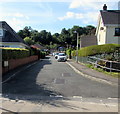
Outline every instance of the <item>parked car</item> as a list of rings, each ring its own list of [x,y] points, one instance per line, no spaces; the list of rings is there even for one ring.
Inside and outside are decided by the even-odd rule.
[[[63,62],[67,61],[67,55],[64,54],[66,53],[59,53],[57,57],[57,61],[60,62],[61,61],[65,61]]]
[[[58,54],[60,53],[56,52],[54,55],[56,60],[58,58]]]

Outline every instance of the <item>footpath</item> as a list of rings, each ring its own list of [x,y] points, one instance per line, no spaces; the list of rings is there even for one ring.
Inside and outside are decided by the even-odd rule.
[[[67,63],[73,70],[83,76],[92,80],[98,81],[103,83],[107,83],[113,85],[118,86],[119,84],[118,78],[115,78],[111,76],[109,76],[101,72],[96,71],[87,67],[84,65],[80,63],[76,63],[76,62],[72,60],[68,60]]]
[[[67,99],[61,98],[55,99],[57,98],[51,98],[55,100],[50,100],[49,98],[48,102],[40,102],[38,103],[30,102],[30,100],[20,100],[18,99],[14,100],[6,98],[1,96],[0,100],[1,104],[0,109],[0,113],[4,112],[8,112],[12,114],[16,113],[16,112],[20,113],[18,112],[106,112],[114,112],[113,114],[117,114],[118,112],[118,99],[100,99],[94,98],[96,99],[84,98],[75,98]],[[66,63],[76,72],[87,78],[90,78],[91,80],[100,81],[101,83],[105,83],[110,84],[114,86],[116,86],[118,83],[118,79],[116,78],[111,77],[104,74],[91,69],[79,63],[77,63],[71,60],[68,60]],[[109,113],[111,114],[113,113]]]

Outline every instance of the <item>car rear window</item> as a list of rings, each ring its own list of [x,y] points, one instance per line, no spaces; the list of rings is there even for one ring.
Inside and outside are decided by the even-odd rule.
[[[59,53],[59,56],[65,56],[65,54],[63,53]]]

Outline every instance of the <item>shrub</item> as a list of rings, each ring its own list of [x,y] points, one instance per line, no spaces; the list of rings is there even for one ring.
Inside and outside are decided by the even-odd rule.
[[[2,59],[3,61],[11,59],[16,59],[28,57],[30,55],[30,51],[27,49],[13,48],[1,48],[2,52]]]
[[[72,49],[68,49],[67,51],[66,49],[66,53],[69,59],[71,59],[72,54],[71,56]]]
[[[76,56],[76,50],[73,50],[71,53],[72,56]]]
[[[42,51],[40,51],[40,58],[44,59],[46,55],[46,52]]]
[[[95,45],[87,47],[82,48],[79,50],[78,51],[78,56],[82,56],[83,57],[87,56],[91,56],[99,54],[105,54],[114,53],[119,47],[120,49],[120,45],[118,44],[106,44],[102,45]],[[75,52],[72,52],[72,55],[75,55]]]

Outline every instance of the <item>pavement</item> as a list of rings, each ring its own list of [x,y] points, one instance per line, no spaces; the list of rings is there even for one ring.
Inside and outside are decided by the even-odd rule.
[[[1,114],[2,112],[6,112],[13,113],[18,112],[118,112],[118,99],[111,99],[111,98],[107,100],[107,102],[103,99],[98,102],[90,102],[95,100],[94,99],[90,100],[86,98],[86,99],[81,98],[77,98],[77,97],[73,99],[62,99],[59,95],[59,97],[56,101],[56,103],[50,103],[49,101],[44,103],[42,102],[36,103],[25,100],[13,100],[6,98],[2,98],[1,96],[0,100],[1,104],[0,109]],[[116,86],[118,85],[118,79],[116,78],[111,77],[104,74],[100,72],[98,72],[89,68],[88,68],[80,63],[77,63],[72,60],[68,60],[66,63],[76,72],[87,78],[91,79],[92,80],[98,81],[102,83],[106,83],[111,85]]]
[[[98,81],[104,83],[109,83],[107,84],[118,86],[119,84],[118,78],[113,77],[109,75],[107,75],[101,72],[96,71],[87,67],[81,63],[79,62],[80,63],[76,63],[73,59],[72,61],[71,59],[67,61],[67,64],[76,72],[83,76],[92,80]]]

